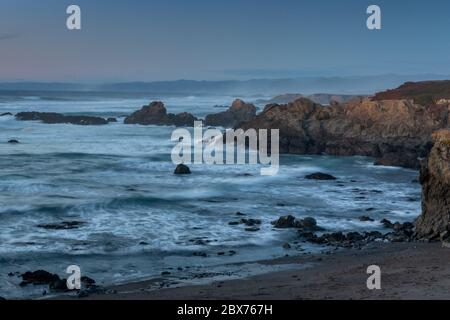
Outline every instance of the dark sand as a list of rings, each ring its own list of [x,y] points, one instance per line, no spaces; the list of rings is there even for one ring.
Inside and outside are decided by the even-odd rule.
[[[111,299],[118,300],[123,299],[152,300],[157,299],[174,300],[237,299],[249,299],[254,300],[263,299],[358,299],[450,299],[450,249],[442,248],[441,244],[435,243],[399,243],[395,244],[374,244],[369,248],[361,250],[343,250],[330,255],[290,257],[272,261],[260,262],[267,264],[294,264],[293,270],[270,273],[251,277],[244,279],[215,282],[205,285],[193,285],[175,288],[151,290],[148,288],[155,282],[147,281],[111,287],[118,292],[113,294],[92,295],[85,299]],[[381,281],[382,285],[382,290],[368,290],[366,284],[368,276],[367,267],[374,264],[380,266],[382,273]],[[301,268],[306,262],[311,266],[307,268]]]

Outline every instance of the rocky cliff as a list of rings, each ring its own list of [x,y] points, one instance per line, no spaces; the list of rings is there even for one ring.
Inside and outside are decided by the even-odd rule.
[[[428,158],[424,163],[421,170],[422,196],[422,215],[416,220],[416,233],[418,238],[436,239],[440,239],[447,242],[450,238],[450,147],[450,130],[442,130],[437,132],[433,136],[434,146]]]
[[[377,158],[376,164],[419,168],[419,157],[426,157],[432,145],[431,134],[440,129],[449,127],[450,119],[450,102],[424,105],[416,103],[413,99],[385,100],[377,100],[372,98],[356,99],[343,104],[333,104],[327,108],[304,98],[301,98],[292,103],[281,105],[277,104],[267,105],[264,111],[255,118],[241,126],[244,129],[280,129],[280,152],[298,154],[325,154],[346,156],[357,155],[369,156]]]

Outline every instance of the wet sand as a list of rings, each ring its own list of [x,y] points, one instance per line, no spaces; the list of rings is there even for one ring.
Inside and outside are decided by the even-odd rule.
[[[328,255],[289,257],[260,263],[267,264],[290,264],[293,268],[287,271],[275,272],[243,279],[215,282],[204,285],[191,285],[175,288],[153,289],[154,281],[146,281],[111,287],[117,293],[111,294],[97,294],[84,298],[94,300],[130,300],[186,300],[231,299],[269,300],[338,299],[350,300],[383,299],[450,299],[450,249],[443,248],[440,243],[404,243],[382,244],[376,243],[363,250],[344,250]],[[368,276],[366,268],[370,265],[378,265],[381,269],[381,290],[369,290],[366,285]],[[68,297],[58,297],[63,299]]]

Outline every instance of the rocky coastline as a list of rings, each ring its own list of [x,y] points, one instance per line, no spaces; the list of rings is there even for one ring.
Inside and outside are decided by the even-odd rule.
[[[421,104],[415,101],[414,96],[409,99],[381,100],[371,98],[355,99],[342,104],[336,103],[326,107],[305,98],[301,98],[289,104],[277,104],[267,105],[262,113],[258,114],[256,118],[242,125],[241,129],[280,129],[280,152],[294,154],[324,154],[342,156],[367,156],[376,158],[375,165],[396,166],[416,169],[420,169],[420,160],[426,157],[430,151],[433,144],[432,133],[438,130],[448,128],[450,124],[450,100],[442,99],[443,95],[439,95],[439,99],[427,104]],[[438,87],[442,86],[442,82],[437,82]],[[450,81],[445,83],[450,88]],[[419,91],[416,96],[422,96]]]

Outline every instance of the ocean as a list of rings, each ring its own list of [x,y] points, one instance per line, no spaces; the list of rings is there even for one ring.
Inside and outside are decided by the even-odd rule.
[[[63,275],[68,265],[80,265],[83,274],[95,279],[101,285],[158,277],[163,272],[191,274],[209,271],[220,275],[237,276],[259,270],[254,261],[324,250],[321,246],[300,243],[295,230],[275,230],[269,223],[281,216],[312,217],[328,231],[363,231],[382,230],[380,219],[404,222],[414,220],[420,213],[420,185],[412,182],[418,175],[417,171],[400,168],[373,166],[373,159],[360,157],[281,155],[278,176],[261,176],[259,165],[191,165],[192,175],[176,176],[170,154],[175,143],[170,140],[174,127],[123,125],[124,117],[154,100],[163,101],[170,113],[189,112],[198,117],[225,110],[235,97],[227,96],[199,96],[132,94],[24,92],[0,92],[0,113],[29,111],[56,112],[73,115],[87,115],[118,118],[118,122],[102,126],[83,126],[16,121],[13,116],[0,116],[0,295],[7,298],[26,297],[43,294],[40,287],[20,287],[18,273],[42,269]],[[236,212],[263,221],[259,232],[248,232],[243,225],[228,225],[240,219]],[[65,221],[83,222],[78,228],[67,230],[49,230],[38,225],[60,223]],[[328,173],[338,177],[336,181],[305,180],[304,176],[317,171]],[[357,218],[364,215],[374,218],[375,222],[362,222]],[[245,102],[253,102],[262,97],[244,97]],[[282,249],[285,242],[291,243],[292,250]],[[21,144],[7,144],[9,139],[17,139]]]

